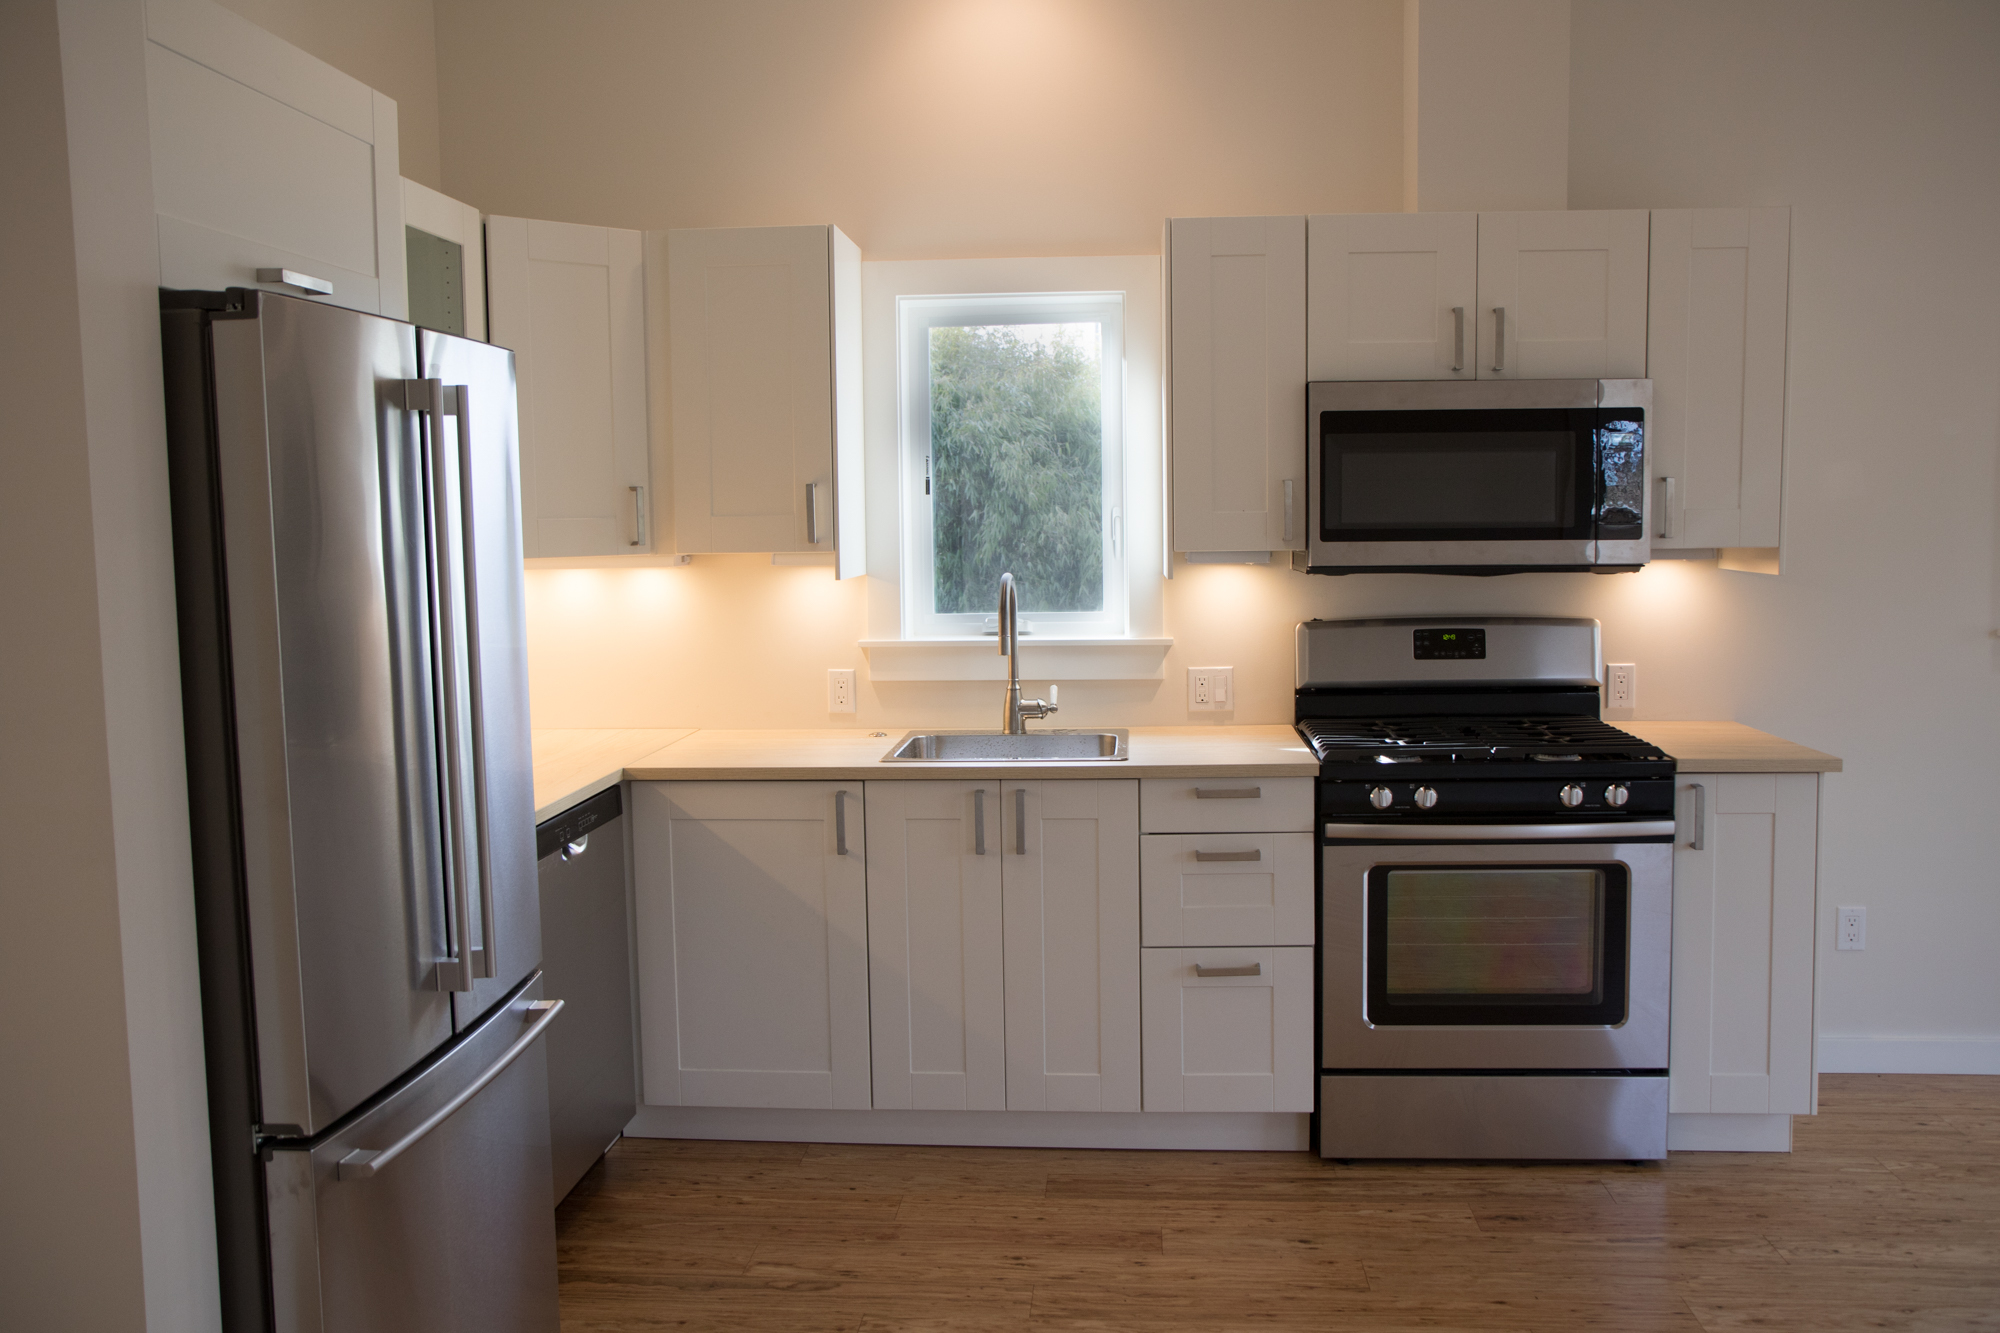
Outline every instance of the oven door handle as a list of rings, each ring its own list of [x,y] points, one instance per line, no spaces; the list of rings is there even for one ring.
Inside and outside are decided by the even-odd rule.
[[[1378,824],[1326,823],[1323,833],[1328,840],[1363,840],[1379,842],[1440,843],[1487,843],[1563,841],[1567,840],[1622,841],[1653,837],[1673,837],[1676,825],[1670,819],[1612,823],[1484,824]]]

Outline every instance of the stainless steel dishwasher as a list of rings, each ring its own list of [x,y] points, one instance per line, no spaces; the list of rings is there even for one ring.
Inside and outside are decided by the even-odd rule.
[[[560,1202],[621,1134],[637,1107],[633,982],[625,832],[620,788],[614,786],[537,826],[538,877],[541,907],[544,989],[567,1000],[566,1022],[551,1029],[547,1053],[554,1198]]]

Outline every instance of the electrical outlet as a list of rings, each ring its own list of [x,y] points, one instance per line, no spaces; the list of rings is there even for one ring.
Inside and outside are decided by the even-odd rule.
[[[1605,667],[1606,673],[1606,685],[1605,708],[1631,710],[1636,707],[1636,664],[1607,663]]]
[[[1233,667],[1188,668],[1188,711],[1234,712],[1233,680]]]
[[[1866,907],[1840,907],[1838,912],[1837,950],[1865,950],[1866,930]]]
[[[828,669],[828,711],[832,713],[856,713],[856,670],[851,669]]]

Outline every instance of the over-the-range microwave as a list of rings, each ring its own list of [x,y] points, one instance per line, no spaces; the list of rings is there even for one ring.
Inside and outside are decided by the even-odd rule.
[[[1650,558],[1645,420],[1651,401],[1651,380],[1557,380],[1317,382],[1308,385],[1307,550],[1294,555],[1295,565],[1313,573],[1416,572],[1484,575],[1536,571],[1616,572],[1636,569]]]

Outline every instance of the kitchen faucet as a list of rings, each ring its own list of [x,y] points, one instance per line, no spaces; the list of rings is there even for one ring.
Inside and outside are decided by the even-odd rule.
[[[1042,718],[1059,711],[1056,705],[1057,688],[1051,684],[1049,701],[1022,700],[1018,669],[1018,615],[1015,577],[1008,571],[1000,578],[998,618],[998,652],[1009,659],[1009,682],[1003,709],[1003,732],[1012,735],[1025,734],[1024,718]]]

